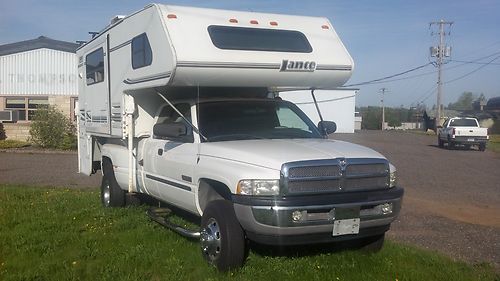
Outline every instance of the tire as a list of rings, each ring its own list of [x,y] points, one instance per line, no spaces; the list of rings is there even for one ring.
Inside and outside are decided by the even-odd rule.
[[[363,245],[362,244],[362,249],[364,252],[371,253],[376,253],[380,251],[383,247],[383,246],[385,239],[385,233],[383,234],[366,238],[362,241]]]
[[[486,148],[486,144],[482,143],[479,144],[479,150],[483,152],[484,152]]]
[[[238,268],[242,266],[245,258],[245,238],[244,233],[236,217],[232,203],[226,200],[216,200],[209,203],[205,209],[201,221],[201,232],[200,243],[202,255],[208,263],[214,266],[220,271],[226,271],[232,269]]]
[[[115,178],[115,177],[111,162],[110,160],[103,160],[103,169],[104,175],[102,180],[101,189],[101,202],[104,207],[121,207],[125,206],[126,199],[125,196],[126,192],[120,188]]]
[[[441,148],[445,147],[444,146],[444,141],[440,139],[440,136],[438,136],[438,146]]]
[[[455,147],[455,143],[450,140],[449,135],[448,138],[448,149],[454,149]]]

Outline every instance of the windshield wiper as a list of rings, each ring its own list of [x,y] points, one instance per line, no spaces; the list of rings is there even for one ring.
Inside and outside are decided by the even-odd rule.
[[[221,141],[241,140],[260,139],[266,139],[262,137],[249,134],[226,134],[224,135],[219,135],[211,137],[208,137],[207,140],[208,142]]]

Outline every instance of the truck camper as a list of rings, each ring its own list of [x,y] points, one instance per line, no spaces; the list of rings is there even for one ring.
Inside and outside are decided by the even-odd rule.
[[[327,18],[219,10],[152,4],[128,16],[115,18],[111,24],[77,50],[79,81],[78,142],[79,173],[87,175],[102,171],[101,200],[105,207],[124,206],[126,194],[145,194],[200,217],[201,227],[195,230],[184,229],[169,222],[163,209],[150,209],[148,216],[177,233],[200,240],[201,253],[209,263],[222,270],[239,267],[244,263],[247,240],[270,245],[294,245],[354,240],[367,249],[377,250],[382,247],[385,233],[400,211],[403,189],[396,184],[396,168],[382,155],[368,148],[327,138],[337,128],[334,122],[322,120],[316,125],[294,104],[279,98],[280,92],[291,90],[309,90],[314,101],[314,89],[334,89],[343,85],[351,76],[354,62]]]

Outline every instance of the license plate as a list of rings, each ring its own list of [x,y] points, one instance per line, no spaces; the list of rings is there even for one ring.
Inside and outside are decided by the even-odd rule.
[[[359,232],[360,220],[359,218],[355,218],[351,219],[334,220],[333,231],[332,236],[336,236],[352,234],[358,234]]]
[[[474,140],[474,138],[468,138],[468,139],[469,142],[473,142]]]

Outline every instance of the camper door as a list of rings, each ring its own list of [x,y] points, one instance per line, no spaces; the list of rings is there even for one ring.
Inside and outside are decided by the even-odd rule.
[[[91,133],[106,134],[111,134],[110,119],[110,102],[109,79],[109,35],[98,39],[92,44],[92,48],[86,53],[85,58],[84,95],[85,121],[86,131]]]

